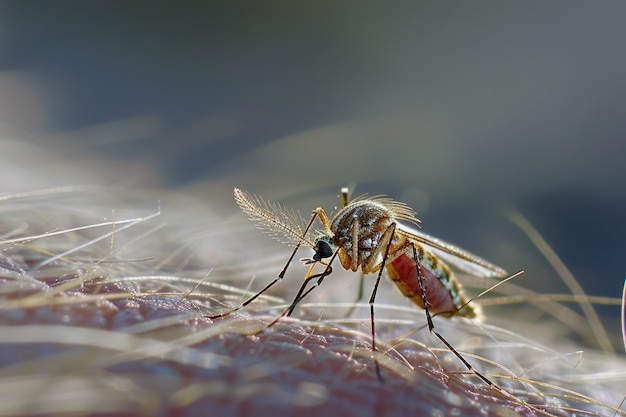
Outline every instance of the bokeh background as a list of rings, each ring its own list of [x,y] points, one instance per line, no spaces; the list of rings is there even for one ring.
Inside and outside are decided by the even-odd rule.
[[[526,269],[523,284],[548,292],[565,292],[550,266],[506,216],[513,208],[527,217],[559,254],[589,294],[620,297],[625,273],[626,194],[624,190],[626,134],[624,111],[626,56],[624,52],[626,4],[619,1],[589,2],[407,2],[367,5],[362,2],[70,2],[1,1],[0,5],[0,133],[4,160],[0,182],[3,194],[47,186],[101,184],[182,190],[208,202],[223,215],[240,215],[231,198],[234,185],[305,212],[318,205],[332,209],[340,186],[350,185],[356,193],[386,194],[414,207],[423,221],[423,230],[478,253],[510,270]],[[619,330],[617,307],[601,308],[605,322],[615,331]],[[237,250],[245,253],[257,244],[241,240]],[[267,238],[259,235],[260,250],[267,250]]]

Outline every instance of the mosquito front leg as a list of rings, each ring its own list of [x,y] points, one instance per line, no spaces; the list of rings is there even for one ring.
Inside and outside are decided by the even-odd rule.
[[[334,252],[323,272],[316,274],[310,274],[313,268],[313,265],[309,270],[309,272],[294,299],[288,308],[278,317],[270,323],[267,327],[271,327],[279,321],[283,317],[291,315],[298,304],[303,299],[323,282],[324,278],[332,273],[332,269],[331,265],[339,252],[339,246]],[[317,282],[305,292],[306,287],[311,280],[315,279],[317,277]]]
[[[294,257],[303,240],[299,240],[292,252],[287,262],[284,267],[275,279],[269,283],[262,289],[246,300],[239,306],[219,314],[204,316],[208,318],[213,319],[225,317],[245,307],[256,299],[272,287],[284,277],[287,269]],[[304,231],[302,237],[305,237],[312,225],[315,219],[318,215],[318,208],[312,214],[311,218]],[[328,219],[324,212],[327,223]]]

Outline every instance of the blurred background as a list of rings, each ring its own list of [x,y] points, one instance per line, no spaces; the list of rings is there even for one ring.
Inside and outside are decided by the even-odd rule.
[[[423,230],[479,254],[508,269],[528,271],[519,284],[550,292],[567,292],[548,264],[506,214],[515,209],[524,215],[555,249],[589,294],[620,297],[625,273],[626,194],[624,190],[626,135],[624,111],[626,56],[624,51],[626,4],[620,1],[527,3],[475,2],[402,2],[373,6],[357,2],[136,2],[6,1],[0,2],[0,188],[2,194],[50,186],[92,184],[182,190],[211,205],[221,216],[241,216],[231,197],[236,186],[307,213],[318,204],[330,210],[338,204],[338,188],[349,184],[356,195],[382,193],[411,205],[423,222]],[[617,307],[602,308],[605,323],[619,330]],[[234,250],[248,252],[252,242],[242,239]],[[267,251],[268,239],[258,232],[259,251]]]

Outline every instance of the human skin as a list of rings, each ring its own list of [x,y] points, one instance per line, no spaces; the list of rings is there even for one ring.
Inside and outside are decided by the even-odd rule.
[[[553,351],[528,344],[525,339],[511,340],[507,331],[484,327],[467,320],[434,319],[438,330],[473,364],[500,388],[488,387],[424,329],[424,311],[407,304],[395,311],[387,304],[377,305],[377,332],[382,381],[376,378],[366,310],[358,309],[347,320],[346,310],[330,303],[323,307],[302,303],[293,316],[267,327],[285,308],[280,299],[263,297],[236,313],[212,320],[206,316],[236,306],[247,288],[250,269],[263,262],[247,262],[237,265],[233,257],[214,270],[208,268],[192,232],[197,214],[168,217],[163,207],[159,215],[136,204],[137,194],[101,189],[69,191],[3,201],[2,301],[2,325],[0,350],[3,411],[0,415],[65,415],[72,413],[119,415],[275,415],[279,416],[348,415],[490,415],[619,415],[620,388],[605,376],[590,384],[586,380],[601,370],[598,359],[592,356],[576,368],[562,358],[548,359]],[[117,209],[114,224],[98,228],[93,205]],[[229,241],[222,237],[223,225],[217,234],[204,231],[203,239],[220,241],[222,253]],[[624,362],[624,358],[604,354],[601,361],[617,370]],[[86,230],[66,232],[62,229],[91,224]],[[55,225],[60,230],[56,236],[33,237],[52,231]],[[294,295],[287,283],[281,281],[282,293]],[[481,357],[498,362],[498,367],[486,363]],[[282,261],[271,262],[279,270]],[[256,270],[271,279],[260,266]]]

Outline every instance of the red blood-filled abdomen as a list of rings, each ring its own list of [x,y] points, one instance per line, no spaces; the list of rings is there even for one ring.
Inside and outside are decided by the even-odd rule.
[[[405,296],[411,299],[414,303],[424,309],[423,301],[417,275],[416,265],[414,259],[404,254],[387,264],[387,271],[390,278],[398,287]],[[426,298],[428,302],[428,309],[431,314],[455,315],[459,309],[455,306],[452,296],[442,281],[448,281],[449,277],[441,277],[441,279],[426,268],[420,265],[420,270],[426,294]]]

